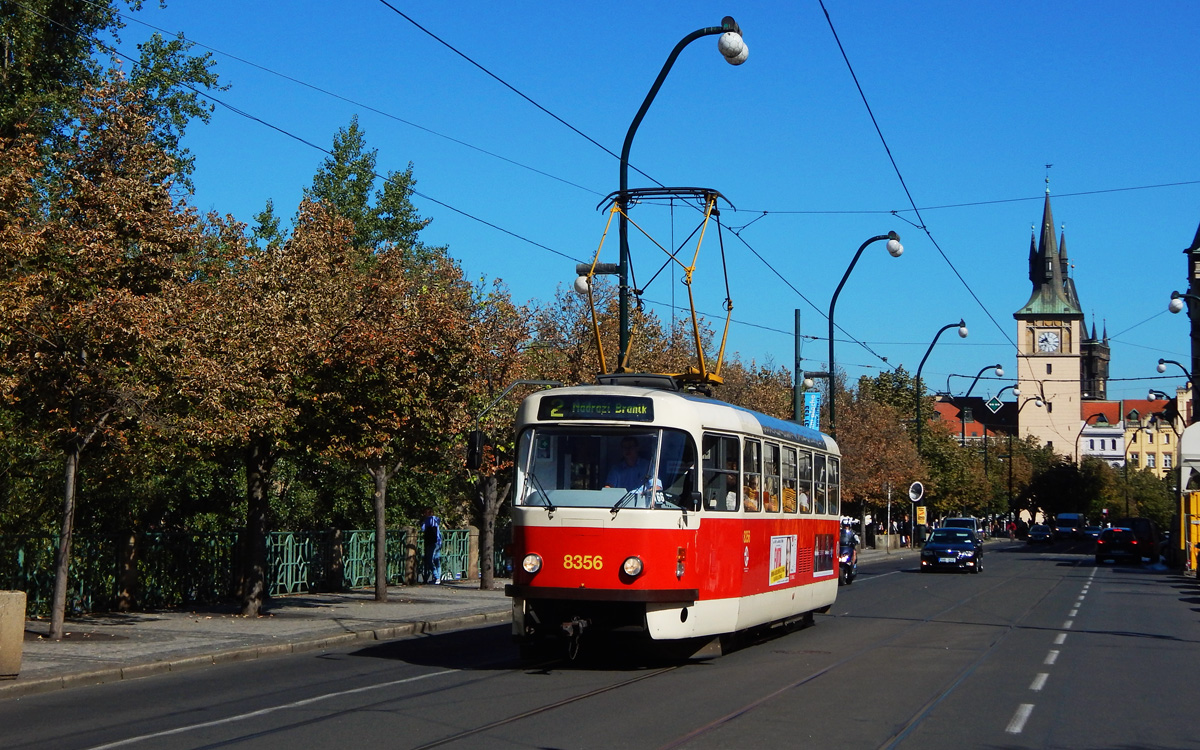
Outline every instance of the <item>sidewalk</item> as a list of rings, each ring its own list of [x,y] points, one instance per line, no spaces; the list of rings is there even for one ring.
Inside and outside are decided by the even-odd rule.
[[[286,596],[270,600],[260,618],[241,617],[234,606],[132,613],[104,613],[68,619],[63,640],[57,643],[47,639],[49,620],[27,620],[20,673],[16,680],[0,681],[0,700],[67,688],[184,670],[231,661],[252,659],[350,644],[356,641],[383,641],[411,635],[510,622],[511,602],[502,592],[506,580],[497,579],[493,591],[479,590],[477,582],[447,582],[437,586],[391,586],[387,603],[374,602],[374,591]],[[915,549],[860,549],[860,563],[888,558],[900,560],[915,555]]]
[[[503,581],[498,579],[494,590],[480,590],[477,582],[449,582],[434,586],[391,586],[388,602],[375,602],[373,591],[288,596],[271,599],[260,617],[241,617],[234,606],[133,613],[104,613],[68,619],[62,642],[47,640],[48,620],[27,620],[19,677],[0,683],[0,700],[65,688],[128,679],[222,663],[345,645],[358,641],[375,641],[511,621],[510,600],[503,594]]]

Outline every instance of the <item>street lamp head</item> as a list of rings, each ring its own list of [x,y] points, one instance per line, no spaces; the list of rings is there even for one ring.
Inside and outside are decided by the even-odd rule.
[[[1183,311],[1185,305],[1178,291],[1173,291],[1171,294],[1171,298],[1168,307],[1169,312],[1176,314]]]
[[[1166,365],[1165,360],[1160,358],[1156,368],[1159,373],[1165,373],[1166,369]]]
[[[574,291],[581,295],[587,295],[590,290],[590,281],[588,277],[581,275],[576,278],[573,285]]]
[[[898,238],[889,239],[886,246],[889,253],[892,257],[899,257],[903,254],[904,249]]]
[[[1044,407],[1045,403],[1041,397],[1035,397],[1035,406],[1039,408]]]
[[[995,368],[995,374],[999,377],[1003,377],[1004,371],[1001,365],[997,365]]]
[[[1019,398],[1021,394],[1021,391],[1017,388],[1013,388],[1012,391],[1013,395],[1015,398]]]
[[[739,31],[726,31],[718,38],[718,50],[731,65],[740,65],[748,59],[748,47]]]
[[[814,386],[814,381],[812,377],[807,377],[802,381],[805,389],[810,389]]]
[[[960,319],[958,330],[958,334],[960,338],[964,338],[968,337],[968,329],[965,323],[965,321]]]

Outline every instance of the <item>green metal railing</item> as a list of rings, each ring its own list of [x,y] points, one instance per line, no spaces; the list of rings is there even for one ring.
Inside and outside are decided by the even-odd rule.
[[[69,614],[110,611],[123,601],[140,610],[237,601],[237,574],[242,535],[238,532],[178,533],[147,533],[121,539],[74,539],[67,607]],[[268,594],[272,596],[321,591],[357,589],[375,585],[375,533],[372,529],[303,532],[274,532],[268,535]],[[50,613],[57,535],[0,535],[0,588],[26,591],[28,614],[45,616]],[[404,530],[390,530],[387,539],[387,583],[402,584],[409,565],[419,566],[424,546],[419,534],[411,545]],[[469,530],[442,530],[442,580],[464,579],[469,569],[470,547]],[[497,574],[502,575],[506,561],[498,544]],[[132,567],[122,575],[124,561],[132,561]]]

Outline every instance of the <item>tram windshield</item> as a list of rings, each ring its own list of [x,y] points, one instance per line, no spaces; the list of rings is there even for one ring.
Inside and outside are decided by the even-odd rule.
[[[696,510],[696,451],[694,442],[687,433],[679,430],[638,428],[585,430],[554,427],[537,427],[523,431],[518,446],[516,504],[528,506],[566,507],[638,508],[678,510]]]

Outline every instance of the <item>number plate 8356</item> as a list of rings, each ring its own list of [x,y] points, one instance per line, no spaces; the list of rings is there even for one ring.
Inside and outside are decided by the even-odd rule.
[[[601,555],[579,555],[565,554],[563,562],[563,568],[570,570],[598,570],[602,569],[603,563]]]

